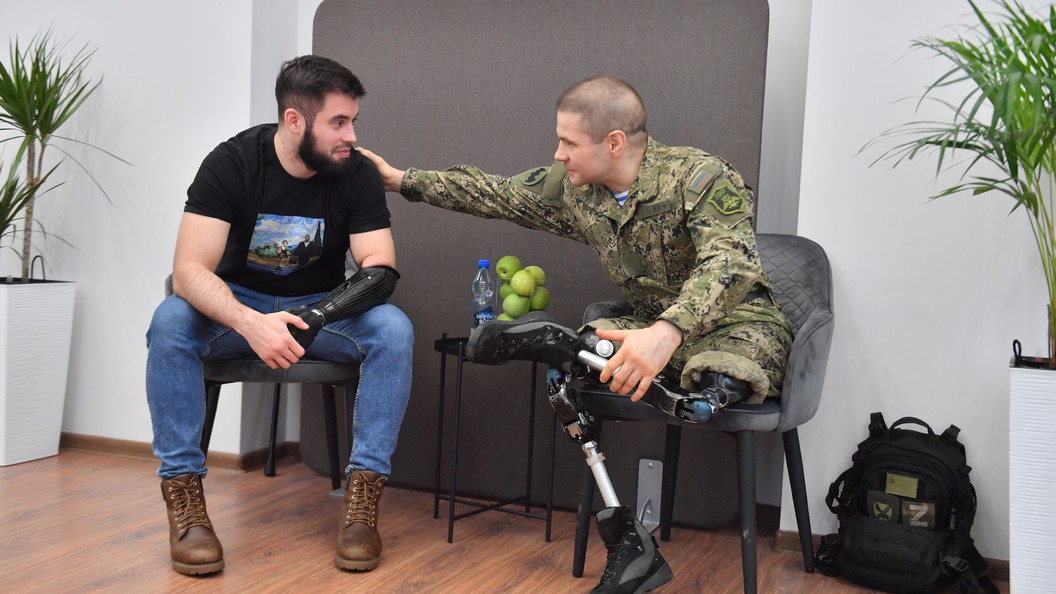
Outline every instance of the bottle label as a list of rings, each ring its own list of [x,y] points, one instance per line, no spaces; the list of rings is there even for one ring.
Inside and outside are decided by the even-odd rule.
[[[494,314],[493,309],[489,307],[476,311],[474,315],[474,327],[479,326],[485,323],[494,319]]]

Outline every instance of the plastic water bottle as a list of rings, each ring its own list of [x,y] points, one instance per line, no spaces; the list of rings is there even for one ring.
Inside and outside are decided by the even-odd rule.
[[[482,258],[478,263],[478,268],[472,284],[472,292],[473,296],[472,303],[473,319],[471,330],[495,318],[494,309],[495,284],[489,271],[490,261]]]

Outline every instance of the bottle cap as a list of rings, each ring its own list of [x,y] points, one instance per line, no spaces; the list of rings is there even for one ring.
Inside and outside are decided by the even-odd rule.
[[[490,266],[490,260],[486,259],[482,259],[478,260],[478,267],[482,267],[486,268]]]

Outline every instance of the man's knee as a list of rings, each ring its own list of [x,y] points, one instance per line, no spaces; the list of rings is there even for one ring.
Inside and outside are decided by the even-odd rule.
[[[377,318],[376,324],[383,341],[409,350],[413,348],[414,340],[414,331],[412,322],[406,314],[396,306],[386,303],[373,308],[371,312],[376,314]]]
[[[182,335],[200,319],[201,314],[182,298],[174,295],[167,297],[155,310],[147,334],[147,347],[157,343],[167,337]]]

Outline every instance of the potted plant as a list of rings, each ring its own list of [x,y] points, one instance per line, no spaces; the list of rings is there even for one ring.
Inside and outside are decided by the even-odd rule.
[[[946,60],[951,67],[926,88],[921,100],[934,100],[949,111],[948,121],[913,122],[886,132],[873,143],[899,139],[881,158],[894,158],[896,165],[904,159],[934,154],[938,171],[964,165],[960,182],[937,193],[935,199],[965,192],[975,195],[990,193],[1012,198],[1013,210],[1027,213],[1037,246],[1048,292],[1047,311],[1048,359],[1022,358],[1016,348],[1010,375],[1010,480],[1010,578],[1013,591],[1047,591],[1051,584],[1051,551],[1056,545],[1056,520],[1048,508],[1055,477],[1051,470],[1056,448],[1051,429],[1056,423],[1056,311],[1056,103],[1056,8],[1049,4],[1047,14],[1035,15],[1018,1],[1000,0],[998,14],[988,17],[973,0],[967,0],[978,24],[950,39],[931,37],[916,40],[913,45]],[[938,97],[947,92],[953,100]]]
[[[11,44],[8,63],[0,63],[0,123],[7,125],[0,132],[14,132],[10,137],[0,139],[0,143],[15,141],[20,143],[19,151],[25,155],[26,183],[30,194],[24,205],[21,232],[21,283],[28,283],[31,279],[32,243],[35,229],[40,223],[34,219],[35,199],[42,181],[46,152],[54,138],[77,142],[57,135],[60,128],[78,111],[85,101],[98,87],[99,83],[84,79],[84,73],[94,52],[85,45],[68,59],[64,57],[65,43],[55,43],[50,32],[34,35],[25,51],[16,38]]]
[[[0,61],[0,134],[0,146],[17,146],[16,153],[6,175],[0,207],[0,240],[20,239],[21,278],[12,280],[0,279],[0,349],[5,358],[0,361],[0,466],[57,454],[60,435],[74,311],[74,283],[31,280],[32,240],[35,231],[45,232],[34,216],[34,201],[46,192],[42,186],[62,161],[45,171],[45,153],[61,127],[74,115],[99,84],[84,80],[84,71],[93,52],[84,48],[65,58],[66,43],[54,43],[50,32],[35,35],[25,49],[16,39],[11,43],[8,62]],[[26,176],[20,179],[17,170],[24,165]]]
[[[934,100],[949,109],[949,121],[917,121],[891,129],[869,144],[898,140],[881,158],[894,158],[896,163],[923,155],[935,156],[937,172],[964,164],[962,182],[944,189],[931,198],[936,199],[965,192],[975,195],[987,193],[1002,194],[1014,200],[1013,211],[1024,210],[1031,223],[1048,289],[1048,368],[1056,368],[1056,201],[1054,181],[1056,170],[1056,8],[1050,6],[1048,17],[1035,16],[1019,2],[1000,1],[1002,12],[995,18],[988,17],[973,0],[967,0],[979,24],[949,40],[930,36],[914,41],[913,46],[930,52],[950,63],[950,68],[927,87],[920,100]],[[938,96],[944,90],[956,97],[952,101]]]

